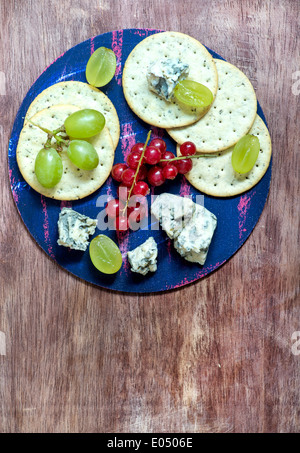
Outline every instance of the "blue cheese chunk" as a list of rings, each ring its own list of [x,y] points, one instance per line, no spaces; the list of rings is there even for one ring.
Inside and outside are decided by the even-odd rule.
[[[186,224],[184,228],[174,242],[174,246],[178,253],[188,261],[198,263],[202,265],[205,263],[209,247],[217,224],[217,217],[201,205],[196,205],[195,211],[191,219],[188,224]]]
[[[180,234],[184,227],[190,220],[195,210],[196,205],[191,199],[167,193],[157,196],[151,207],[151,214],[158,219],[162,228],[167,234],[170,239],[174,239]]]
[[[58,222],[58,226],[59,238],[57,242],[59,245],[71,248],[72,249],[84,251],[87,249],[88,245],[89,236],[94,234],[97,224],[97,219],[92,219],[75,211],[70,208],[63,208],[60,213]]]
[[[183,63],[178,59],[165,59],[167,60],[158,61],[151,65],[148,69],[147,77],[149,88],[152,91],[162,98],[169,102],[171,102],[175,86],[179,81],[184,79],[188,77],[189,71],[189,64]]]
[[[192,201],[191,199],[167,193],[163,193],[157,197],[151,207],[151,212],[159,221],[162,228],[167,234],[169,238],[174,240],[174,247],[180,255],[188,261],[198,263],[202,265],[205,263],[208,251],[217,223],[217,219],[215,215],[202,206]]]
[[[157,269],[157,255],[158,251],[156,242],[152,236],[142,244],[133,250],[127,253],[128,259],[131,266],[131,271],[139,274],[146,275],[149,271],[154,273]]]

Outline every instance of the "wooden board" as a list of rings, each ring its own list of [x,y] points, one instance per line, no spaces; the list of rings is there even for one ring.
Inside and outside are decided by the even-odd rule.
[[[2,180],[0,250],[0,432],[299,432],[299,375],[300,347],[295,343],[299,330],[299,235],[299,174],[297,108],[299,104],[299,61],[297,57],[297,1],[271,2],[229,1],[217,2],[185,0],[183,15],[181,2],[153,0],[147,5],[130,0],[119,2],[100,1],[50,2],[33,0],[30,5],[25,2],[1,2],[0,11],[2,37],[0,41],[0,138],[2,157],[1,176]],[[114,293],[83,282],[59,268],[35,243],[23,224],[14,204],[10,189],[6,162],[8,139],[17,110],[28,89],[43,70],[65,50],[92,36],[115,29],[132,27],[148,27],[180,31],[190,34],[243,70],[253,83],[268,122],[273,142],[273,174],[269,198],[256,228],[241,250],[226,264],[208,277],[181,289],[156,295],[139,296]],[[61,13],[61,2],[73,18]]]

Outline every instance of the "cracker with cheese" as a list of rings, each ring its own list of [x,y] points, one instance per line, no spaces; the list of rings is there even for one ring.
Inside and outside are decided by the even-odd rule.
[[[177,32],[162,32],[148,37],[142,41],[132,50],[125,63],[122,81],[124,94],[128,104],[137,116],[147,123],[157,127],[166,128],[184,126],[194,123],[203,115],[203,111],[188,107],[182,108],[172,97],[173,90],[177,82],[185,78],[198,82],[208,87],[215,97],[218,86],[218,76],[215,63],[211,55],[199,41],[185,34]]]
[[[234,145],[242,137],[248,132],[254,122],[257,110],[257,99],[252,84],[245,74],[235,66],[229,63],[219,59],[215,59],[216,66],[218,71],[218,77],[219,83],[217,95],[213,104],[207,114],[198,121],[189,126],[180,128],[168,129],[168,133],[177,143],[181,144],[187,141],[192,141],[196,146],[198,152],[212,153],[226,149]]]

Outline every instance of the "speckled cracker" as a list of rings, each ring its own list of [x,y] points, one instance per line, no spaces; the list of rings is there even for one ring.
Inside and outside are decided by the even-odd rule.
[[[91,194],[103,185],[110,173],[113,164],[114,156],[114,146],[107,127],[103,128],[102,132],[88,141],[93,144],[99,155],[99,164],[94,170],[86,171],[78,169],[69,159],[65,149],[61,154],[64,172],[60,181],[55,187],[48,189],[42,186],[37,179],[34,170],[36,156],[45,143],[47,136],[45,132],[27,122],[21,131],[17,148],[17,159],[18,165],[23,177],[30,186],[38,192],[46,196],[59,200],[73,200],[83,198]],[[33,122],[51,130],[55,130],[63,124],[67,116],[80,109],[78,107],[70,105],[55,105],[39,112],[31,118]]]
[[[254,121],[257,109],[257,101],[255,93],[251,83],[244,73],[231,64],[222,60],[215,59],[216,66],[218,71],[219,81],[218,93],[214,102],[208,113],[197,122],[188,127],[168,130],[169,135],[178,143],[181,144],[186,141],[191,141],[195,143],[198,152],[203,152],[207,153],[219,151],[226,149],[232,146],[243,136],[248,132]]]
[[[120,133],[120,127],[117,113],[113,104],[105,94],[99,90],[86,83],[75,81],[67,81],[55,84],[42,91],[34,100],[29,107],[25,117],[26,119],[30,118],[38,112],[53,105],[62,104],[66,105],[67,104],[74,105],[82,109],[90,108],[100,111],[105,117],[107,126],[114,144],[115,149],[118,144]]]
[[[193,167],[191,171],[185,175],[189,182],[197,189],[206,194],[219,197],[226,197],[238,195],[250,189],[259,182],[266,172],[270,162],[272,150],[270,135],[266,126],[260,117],[256,115],[255,121],[249,133],[258,137],[260,144],[260,151],[256,163],[249,173],[243,174],[238,174],[232,169],[231,158],[233,147],[218,153],[216,156],[193,159]],[[177,144],[177,155],[180,155],[179,146]]]
[[[152,64],[158,60],[167,59],[177,59],[189,65],[189,72],[188,79],[194,80],[207,86],[215,96],[217,92],[218,82],[218,77],[216,67],[213,58],[203,45],[195,39],[185,34],[177,32],[162,32],[148,37],[141,42],[133,49],[125,63],[122,82],[125,97],[130,107],[135,113],[139,117],[144,121],[154,126],[165,128],[183,126],[194,123],[204,114],[190,108],[184,109],[174,102],[167,102],[155,93],[151,92],[148,86],[147,75],[148,69]]]

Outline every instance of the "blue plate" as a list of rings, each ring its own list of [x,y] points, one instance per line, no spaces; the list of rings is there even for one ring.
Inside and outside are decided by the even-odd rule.
[[[124,257],[122,268],[117,274],[110,276],[100,273],[91,263],[88,250],[84,252],[74,251],[57,245],[57,222],[60,210],[64,206],[71,207],[77,211],[93,218],[97,217],[102,208],[96,205],[98,196],[108,194],[116,196],[117,185],[110,176],[103,187],[88,197],[81,200],[70,202],[61,202],[44,197],[31,188],[24,180],[20,174],[16,160],[16,148],[26,112],[33,99],[46,88],[58,82],[72,80],[86,82],[85,67],[92,52],[100,46],[112,48],[117,55],[117,66],[115,77],[103,90],[115,105],[120,120],[121,134],[115,157],[115,162],[123,162],[131,146],[136,142],[144,142],[151,126],[142,121],[129,109],[124,97],[121,84],[123,66],[131,50],[144,38],[162,30],[142,29],[127,29],[110,32],[100,35],[78,44],[56,59],[40,76],[32,86],[24,99],[15,119],[9,144],[9,170],[12,193],[17,207],[22,218],[31,235],[49,256],[65,269],[82,279],[101,287],[133,293],[145,293],[162,291],[180,287],[204,277],[225,263],[242,245],[248,237],[259,219],[268,194],[271,177],[271,164],[262,179],[255,187],[242,195],[223,199],[204,195],[204,206],[217,216],[218,224],[209,251],[205,265],[201,266],[188,262],[181,258],[164,232],[152,224],[145,228],[137,231],[118,234],[114,231],[103,231],[118,243]],[[126,257],[126,252],[141,244],[150,236],[154,237],[159,246],[158,263],[158,271],[143,277],[130,271],[130,267]],[[155,194],[166,192],[183,195],[189,194],[194,198],[202,194],[186,182],[185,176],[181,176],[155,189]],[[152,128],[152,138],[161,137],[166,141],[168,150],[175,152],[175,143],[163,129]],[[261,107],[258,103],[258,113],[266,123]],[[215,58],[223,58],[214,52],[208,49]],[[95,236],[103,232],[96,229]]]

